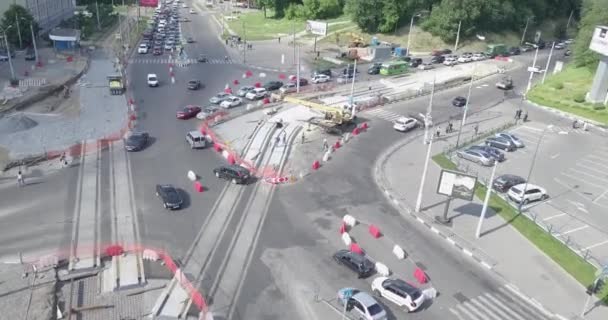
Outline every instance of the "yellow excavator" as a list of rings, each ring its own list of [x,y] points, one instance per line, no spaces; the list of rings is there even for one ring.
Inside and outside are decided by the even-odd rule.
[[[288,96],[285,96],[282,101],[302,105],[321,112],[324,116],[322,119],[318,118],[312,119],[310,123],[323,127],[328,133],[342,133],[343,129],[353,121],[353,116],[351,111],[346,107],[342,108],[338,107],[329,106],[321,104]]]

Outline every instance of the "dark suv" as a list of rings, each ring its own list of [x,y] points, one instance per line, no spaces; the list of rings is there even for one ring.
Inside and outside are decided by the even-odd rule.
[[[493,189],[499,192],[506,192],[512,187],[519,184],[525,183],[525,179],[519,176],[510,174],[504,174],[495,179],[492,184]]]
[[[233,184],[245,184],[249,181],[250,177],[250,173],[247,169],[242,167],[238,165],[231,165],[229,166],[224,166],[217,168],[213,170],[216,177],[223,179],[232,181]]]
[[[342,249],[335,253],[333,257],[336,262],[341,265],[345,266],[357,274],[359,278],[367,278],[375,272],[375,264],[364,256],[364,255],[352,252],[346,249]]]

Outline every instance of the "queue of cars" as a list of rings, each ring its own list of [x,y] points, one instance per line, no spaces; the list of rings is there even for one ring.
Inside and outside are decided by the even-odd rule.
[[[164,51],[170,51],[176,48],[176,46],[180,44],[181,35],[179,25],[179,21],[190,21],[187,19],[181,19],[177,5],[177,1],[174,1],[171,8],[169,6],[170,2],[161,8],[156,8],[153,17],[149,22],[148,27],[142,34],[143,40],[138,47],[137,53],[142,54],[147,54],[151,52],[154,55],[162,55]]]

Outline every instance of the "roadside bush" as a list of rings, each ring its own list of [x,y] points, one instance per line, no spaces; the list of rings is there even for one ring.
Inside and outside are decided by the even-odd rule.
[[[564,86],[562,82],[555,82],[557,83],[552,83],[550,86],[555,89],[558,90],[560,90],[564,88]]]
[[[594,104],[592,108],[597,111],[604,110],[606,109],[606,106],[601,103],[598,103]]]
[[[297,4],[293,3],[288,6],[288,7],[285,12],[285,17],[289,20],[300,20],[304,18],[305,18],[305,9],[303,5],[301,4]]]
[[[585,94],[583,93],[579,93],[574,96],[573,100],[578,103],[582,103],[585,102]]]

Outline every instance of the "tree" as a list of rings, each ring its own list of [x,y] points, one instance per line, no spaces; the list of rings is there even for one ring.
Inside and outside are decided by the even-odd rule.
[[[344,10],[353,20],[363,31],[372,33],[378,31],[379,27],[383,20],[382,15],[382,10],[383,6],[382,0],[347,0],[345,4]]]
[[[578,32],[573,50],[575,65],[579,67],[586,66],[594,69],[600,56],[588,48],[595,28],[598,25],[604,24],[608,19],[608,6],[606,0],[584,0],[581,15],[581,19]]]
[[[302,3],[304,11],[304,16],[309,19],[325,19],[332,18],[338,16],[342,13],[342,8],[343,4],[338,0],[303,0]]]
[[[269,8],[274,10],[274,18],[283,18],[285,15],[285,11],[289,6],[289,4],[294,1],[286,0],[262,0],[258,1],[259,5],[263,8],[264,12],[264,16],[266,19],[266,10]]]
[[[13,4],[5,12],[0,23],[1,29],[6,32],[8,42],[13,46],[20,47],[18,30],[20,30],[23,45],[26,46],[32,43],[32,40],[30,28],[32,24],[35,32],[37,32],[39,28],[37,23],[27,9],[19,5]]]

